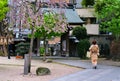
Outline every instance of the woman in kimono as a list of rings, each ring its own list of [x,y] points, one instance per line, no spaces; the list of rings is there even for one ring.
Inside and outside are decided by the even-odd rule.
[[[93,43],[92,44],[89,49],[90,51],[90,55],[92,64],[94,69],[97,69],[97,63],[99,52],[99,48],[95,40],[91,42]]]

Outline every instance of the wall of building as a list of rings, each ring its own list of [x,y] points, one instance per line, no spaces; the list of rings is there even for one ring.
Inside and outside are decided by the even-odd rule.
[[[100,51],[100,55],[103,56],[109,56],[110,52],[111,40],[110,41],[111,36],[109,35],[91,35],[89,40],[91,44],[93,40],[96,40],[98,45],[99,45]]]

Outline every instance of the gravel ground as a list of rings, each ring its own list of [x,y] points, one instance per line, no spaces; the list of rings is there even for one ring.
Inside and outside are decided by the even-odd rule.
[[[83,69],[75,67],[74,67],[66,65],[64,65],[57,63],[46,63],[40,60],[32,60],[31,65],[32,65],[31,68],[31,73],[27,75],[23,75],[24,68],[23,64],[24,66],[24,60],[22,59],[15,59],[13,56],[11,59],[7,59],[7,57],[0,57],[0,81],[49,81],[56,78],[64,76],[70,74],[77,72]],[[35,73],[37,67],[46,67],[50,69],[51,73],[50,75],[38,76],[36,75],[36,71]]]

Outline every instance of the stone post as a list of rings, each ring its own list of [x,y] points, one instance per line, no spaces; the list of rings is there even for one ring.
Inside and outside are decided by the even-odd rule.
[[[29,61],[29,54],[24,54],[24,58],[25,56],[24,61],[24,75],[27,75],[28,73]]]

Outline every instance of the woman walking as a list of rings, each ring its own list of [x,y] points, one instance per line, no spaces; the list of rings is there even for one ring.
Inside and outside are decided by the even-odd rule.
[[[99,52],[99,48],[95,40],[92,42],[92,44],[89,49],[90,51],[90,55],[92,64],[94,69],[97,69],[97,63]]]

